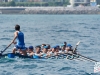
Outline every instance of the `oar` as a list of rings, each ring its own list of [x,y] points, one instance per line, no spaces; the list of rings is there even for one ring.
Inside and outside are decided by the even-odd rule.
[[[86,60],[93,62],[99,62],[99,61],[92,59],[88,57],[84,56],[80,54],[78,54],[80,57]]]
[[[77,47],[80,43],[80,40],[76,45],[76,46],[73,51],[73,53],[76,52],[77,48]]]
[[[76,54],[82,57],[83,59],[91,61],[97,62],[99,61],[89,58],[84,56],[80,54]],[[76,45],[75,50],[74,48],[73,53],[77,50],[77,48],[80,43],[80,40]]]
[[[80,54],[76,54],[87,60],[97,62],[99,62],[95,60],[84,56]],[[80,40],[76,45],[75,50],[74,48],[73,53],[77,50],[77,46],[80,44]]]
[[[1,51],[0,56],[1,56],[3,52],[4,52],[10,47],[12,43],[10,43],[5,49]]]

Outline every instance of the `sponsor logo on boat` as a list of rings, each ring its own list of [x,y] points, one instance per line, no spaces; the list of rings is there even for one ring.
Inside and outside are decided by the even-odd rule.
[[[94,73],[100,72],[100,62],[96,62],[94,66]]]

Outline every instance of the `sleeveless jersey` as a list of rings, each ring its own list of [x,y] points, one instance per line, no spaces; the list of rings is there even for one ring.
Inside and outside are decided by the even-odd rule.
[[[20,30],[18,33],[17,41],[17,45],[22,46],[24,46],[25,45],[24,40],[24,35]]]

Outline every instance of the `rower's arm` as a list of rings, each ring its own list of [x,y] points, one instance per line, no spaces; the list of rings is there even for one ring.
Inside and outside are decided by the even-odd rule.
[[[36,53],[33,52],[28,55],[31,56],[32,56]]]
[[[14,43],[16,39],[18,36],[18,32],[15,32],[14,34],[14,38],[11,43]]]
[[[43,54],[44,53],[40,53],[39,56],[41,57]]]

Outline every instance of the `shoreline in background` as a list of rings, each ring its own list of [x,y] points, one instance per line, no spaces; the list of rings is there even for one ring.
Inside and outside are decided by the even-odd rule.
[[[96,7],[85,6],[87,7],[81,6],[83,7],[0,7],[0,14],[100,14],[100,8]]]

